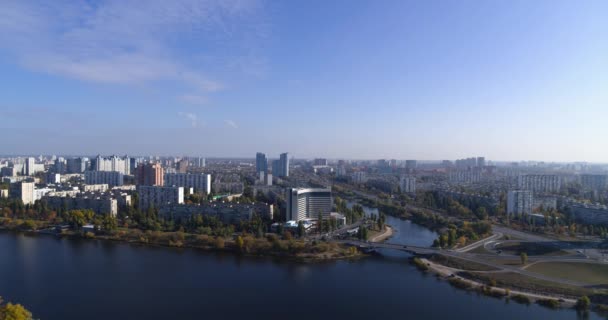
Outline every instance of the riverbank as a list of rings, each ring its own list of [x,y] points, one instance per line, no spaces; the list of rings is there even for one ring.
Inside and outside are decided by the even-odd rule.
[[[494,287],[496,286],[489,287],[487,284],[462,277],[457,274],[460,272],[466,271],[465,270],[453,268],[436,263],[424,258],[419,258],[421,262],[425,264],[428,268],[428,271],[435,274],[439,277],[452,283],[456,282],[461,283],[463,289],[471,289],[488,293],[493,296],[508,298],[519,296],[527,297],[531,302],[535,302],[553,300],[557,301],[561,307],[574,307],[576,303],[575,299],[568,298],[564,297],[538,293],[534,293],[506,288]],[[488,272],[498,272],[496,271],[485,271]]]
[[[189,248],[215,252],[224,252],[244,256],[277,258],[302,262],[316,262],[347,259],[356,259],[366,256],[354,247],[333,242],[317,241],[308,241],[301,239],[294,239],[290,237],[280,237],[275,234],[268,234],[257,238],[247,234],[224,238],[220,236],[205,235],[180,232],[142,231],[138,229],[128,229],[122,228],[110,234],[95,234],[88,232],[65,231],[61,233],[55,233],[49,229],[37,230],[23,230],[19,228],[9,228],[2,226],[0,231],[20,233],[36,236],[47,236],[118,242],[126,243],[135,245],[174,248]]]
[[[386,225],[385,228],[384,232],[381,233],[373,236],[374,237],[371,237],[369,241],[372,242],[380,242],[384,241],[392,236],[394,231],[393,232],[393,228],[389,225]]]

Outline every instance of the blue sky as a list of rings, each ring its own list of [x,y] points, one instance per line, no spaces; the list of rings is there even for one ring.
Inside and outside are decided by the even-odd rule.
[[[608,18],[608,1],[474,1],[470,0],[328,1],[39,1],[5,0],[0,7],[0,126],[3,130],[0,154],[130,154],[226,156],[253,156],[257,150],[273,155],[287,150],[296,157],[450,159],[480,155],[496,160],[608,161]]]

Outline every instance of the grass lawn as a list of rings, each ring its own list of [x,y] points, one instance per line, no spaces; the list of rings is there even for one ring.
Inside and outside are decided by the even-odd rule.
[[[451,257],[447,257],[439,255],[434,255],[429,259],[432,261],[443,265],[449,267],[463,270],[476,271],[491,271],[498,270],[496,268],[482,264],[466,260]]]
[[[468,271],[458,273],[459,275],[469,279],[479,280],[487,283],[488,281],[493,280],[497,282],[498,287],[502,287],[534,292],[564,295],[568,296],[577,297],[584,295],[590,295],[596,292],[596,290],[557,283],[534,278],[510,272],[500,273],[479,273]]]
[[[553,277],[555,277],[594,284],[608,284],[608,265],[587,263],[565,262],[542,262],[530,266],[526,270]]]
[[[520,243],[508,243],[496,246],[498,247],[495,248],[501,250],[505,253],[517,255],[521,254],[523,252],[527,253],[530,256],[556,256],[569,254],[567,252],[558,248],[554,246],[535,243],[522,242]]]

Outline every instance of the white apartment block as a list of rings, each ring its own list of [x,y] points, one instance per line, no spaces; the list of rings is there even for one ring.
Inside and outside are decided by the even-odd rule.
[[[99,156],[96,158],[96,162],[94,170],[97,171],[116,171],[121,173],[124,175],[128,175],[131,173],[130,166],[130,160],[128,157],[122,158],[115,156],[109,157],[111,158],[106,158]]]
[[[507,199],[507,214],[510,215],[531,214],[534,204],[532,191],[528,190],[512,190],[508,192]]]
[[[184,202],[184,187],[152,186],[138,186],[139,200],[139,206],[142,211],[151,207],[158,208],[168,205],[183,204]]]
[[[122,186],[124,182],[124,177],[123,173],[116,171],[85,171],[85,183],[89,185],[106,184],[110,187],[118,186]]]
[[[400,179],[400,188],[402,193],[415,193],[416,191],[416,179],[417,178],[413,177],[402,176]]]
[[[207,174],[173,173],[168,173],[164,175],[164,186],[172,186],[188,188],[193,188],[195,192],[201,192],[207,194],[211,194],[211,175]]]
[[[559,191],[561,186],[560,180],[557,175],[520,175],[518,178],[518,188],[525,190],[530,190],[536,192],[554,193]]]

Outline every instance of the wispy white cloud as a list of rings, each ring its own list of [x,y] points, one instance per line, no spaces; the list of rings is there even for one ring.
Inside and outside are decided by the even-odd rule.
[[[198,126],[198,117],[196,114],[187,112],[178,112],[178,116],[182,117],[190,121],[192,127],[195,128]]]
[[[225,120],[225,124],[230,127],[233,128],[238,128],[238,125],[232,120]]]
[[[208,103],[208,99],[206,96],[195,94],[185,94],[180,96],[179,95],[178,100],[179,100],[186,103],[196,105],[205,105]]]
[[[43,4],[19,0],[5,0],[0,7],[0,46],[13,54],[21,64],[32,70],[93,82],[120,84],[142,84],[155,81],[176,81],[201,95],[223,89],[225,85],[219,81],[208,71],[211,67],[192,61],[191,56],[218,54],[213,50],[216,44],[226,42],[241,42],[236,34],[242,21],[247,21],[259,11],[259,0],[161,0],[145,2],[125,0],[110,0],[94,3],[56,0]],[[175,42],[176,35],[194,45],[185,52]]]

